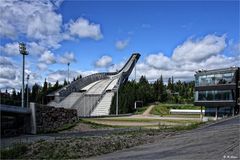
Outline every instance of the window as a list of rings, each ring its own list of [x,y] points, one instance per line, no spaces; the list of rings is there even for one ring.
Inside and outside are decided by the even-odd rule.
[[[220,73],[205,75],[196,76],[195,80],[196,82],[195,81],[196,86],[204,86],[213,85],[224,84],[235,83],[235,77],[234,72],[229,72],[225,73]]]
[[[229,100],[233,100],[237,99],[235,97],[235,91],[233,90],[224,90],[222,91],[197,91],[195,95],[195,101],[214,101]]]

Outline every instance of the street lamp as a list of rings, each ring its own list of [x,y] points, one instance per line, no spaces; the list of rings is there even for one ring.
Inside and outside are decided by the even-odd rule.
[[[29,73],[27,76],[27,88],[26,86],[27,90],[27,108],[29,108],[29,96],[28,89],[29,91],[28,87],[29,77]]]
[[[69,67],[70,63],[69,62],[67,63],[68,67],[68,83],[70,83],[69,78]]]
[[[24,76],[25,72],[24,74],[25,70],[25,55],[28,55],[26,48],[26,47],[25,43],[21,42],[19,44],[19,48],[20,54],[24,55],[23,56],[22,69],[22,108],[24,108],[24,86],[25,88],[24,83],[24,79],[25,77]]]
[[[120,74],[119,80],[117,84],[116,93],[116,115],[118,115],[119,109],[119,89],[121,84],[122,74]]]

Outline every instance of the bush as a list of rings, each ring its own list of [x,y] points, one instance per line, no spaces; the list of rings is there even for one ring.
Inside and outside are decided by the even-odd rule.
[[[3,149],[1,149],[1,159],[16,159],[20,158],[20,156],[26,153],[27,149],[27,148],[26,144],[15,144],[15,145],[9,148]]]

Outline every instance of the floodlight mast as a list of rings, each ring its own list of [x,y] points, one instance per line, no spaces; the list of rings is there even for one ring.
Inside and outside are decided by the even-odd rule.
[[[29,108],[29,91],[28,87],[29,79],[29,73],[27,76],[27,86],[26,84],[27,88],[26,86],[27,90],[26,92],[28,93],[26,93],[27,95],[27,102],[26,107]]]
[[[24,87],[25,73],[25,55],[28,55],[26,48],[26,47],[25,43],[21,42],[19,44],[19,50],[20,54],[24,55],[23,56],[22,67],[22,102],[21,107],[24,108],[24,89],[25,85]]]
[[[68,83],[70,83],[69,78],[69,68],[70,62],[67,63],[68,67]]]

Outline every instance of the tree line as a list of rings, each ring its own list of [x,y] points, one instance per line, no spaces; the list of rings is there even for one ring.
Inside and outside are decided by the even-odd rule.
[[[118,99],[119,109],[119,113],[121,114],[126,113],[130,113],[134,112],[134,105],[135,101],[142,102],[143,105],[147,105],[147,104],[155,102],[168,103],[193,103],[194,99],[194,81],[188,82],[183,82],[179,80],[180,81],[174,82],[174,81],[173,77],[169,78],[167,84],[164,84],[162,74],[159,79],[158,79],[153,83],[149,83],[145,76],[141,76],[139,82],[134,81],[129,81],[124,85],[122,85],[119,89]],[[116,110],[116,94],[115,94],[112,101],[110,110],[111,114],[115,114]]]
[[[30,88],[26,86],[25,89],[24,93],[25,103],[28,103],[26,102],[27,98],[27,94],[28,94],[29,102],[33,102],[41,104],[46,104],[47,102],[47,96],[48,94],[57,90],[68,84],[68,83],[65,79],[63,84],[59,84],[58,80],[53,86],[52,84],[47,82],[45,78],[45,80],[43,86],[40,85],[36,83]],[[9,93],[8,90],[4,90],[6,91],[4,92],[1,91],[1,96],[0,101],[1,99],[1,104],[12,105],[17,106],[21,106],[21,100],[22,90],[18,91],[15,90],[17,89],[12,89],[12,93]]]
[[[194,99],[193,100],[194,88],[194,81],[188,82],[184,82],[180,81],[174,82],[173,77],[169,78],[167,84],[164,84],[162,76],[153,83],[149,83],[145,76],[141,76],[139,83],[133,80],[127,82],[119,88],[119,113],[130,113],[134,111],[134,105],[135,101],[140,101],[144,105],[155,102],[168,103],[193,103]],[[68,83],[65,79],[63,84],[61,84],[57,81],[53,84],[49,83],[45,80],[43,86],[38,84],[34,84],[31,88],[26,87],[24,92],[25,94],[25,103],[27,98],[27,92],[29,97],[29,102],[33,102],[41,104],[47,104],[48,100],[47,95],[59,89],[68,84]],[[7,90],[5,92],[1,92],[0,100],[2,105],[3,104],[18,106],[21,106],[21,90],[17,92],[14,88],[10,94]],[[110,112],[114,114],[116,109],[116,94],[115,94],[112,101]],[[74,77],[73,82],[78,79],[83,77],[80,75],[75,79]]]
[[[27,95],[28,93],[29,101],[30,102],[34,102],[40,104],[47,104],[49,100],[48,101],[47,95],[69,84],[66,79],[64,80],[63,84],[60,84],[58,80],[53,84],[49,82],[48,83],[46,79],[45,80],[42,86],[36,83],[31,87],[31,88],[26,85],[24,91],[25,104],[26,102],[27,104]],[[18,91],[15,91],[17,90],[13,88],[10,94],[6,88],[5,92],[2,92],[2,90],[0,90],[0,104],[12,105],[17,106],[21,106],[21,100],[22,90]],[[75,81],[82,78],[82,75],[80,75],[75,78],[73,78],[73,81]],[[25,105],[26,107],[26,104]]]

